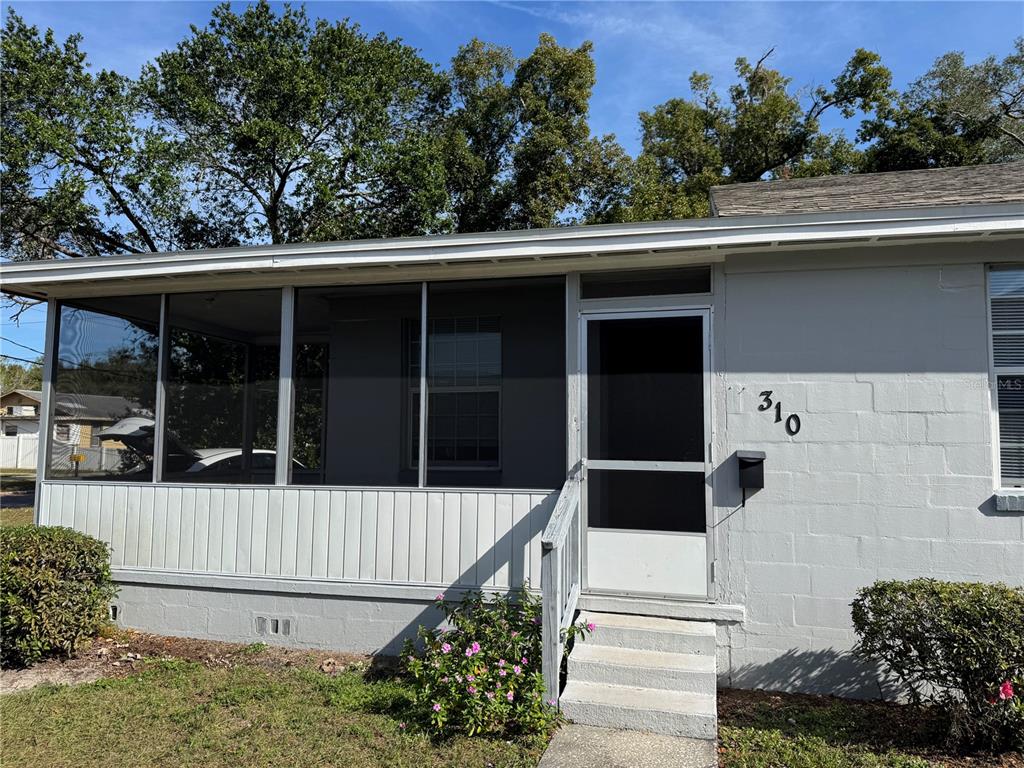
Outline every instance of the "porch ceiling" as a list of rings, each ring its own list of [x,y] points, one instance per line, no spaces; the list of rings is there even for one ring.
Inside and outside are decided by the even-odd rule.
[[[817,250],[860,244],[886,244],[923,239],[960,240],[1024,235],[1024,204],[1008,204],[772,216],[750,216],[678,221],[307,244],[278,245],[5,264],[0,275],[0,291],[41,298],[209,290],[213,279],[218,289],[335,284],[389,283],[424,280],[555,274],[571,271],[642,267],[717,261],[736,251]]]

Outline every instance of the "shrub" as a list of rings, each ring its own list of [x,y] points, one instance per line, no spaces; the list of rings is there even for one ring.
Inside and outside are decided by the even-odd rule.
[[[960,746],[996,749],[1024,747],[1024,589],[999,584],[952,583],[926,579],[908,581],[882,581],[861,590],[852,605],[853,624],[859,638],[856,650],[865,657],[882,661],[902,683],[911,701],[936,703],[946,711],[951,723],[950,741]]]
[[[0,660],[4,666],[32,664],[50,655],[71,655],[83,639],[95,635],[107,621],[110,600],[116,595],[116,589],[111,580],[108,546],[100,541],[67,528],[23,526],[0,529],[0,631],[3,639]]]
[[[541,601],[524,587],[509,597],[498,596],[488,601],[480,592],[467,592],[460,604],[449,603],[439,594],[436,603],[447,618],[447,629],[419,628],[418,635],[422,650],[408,640],[403,653],[403,666],[413,683],[416,711],[425,727],[437,734],[487,734],[509,736],[546,732],[556,722],[558,715],[554,702],[545,702],[542,670]],[[567,631],[569,638],[590,628],[573,624]]]

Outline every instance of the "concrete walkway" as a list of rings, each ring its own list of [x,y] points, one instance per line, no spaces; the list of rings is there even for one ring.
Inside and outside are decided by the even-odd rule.
[[[618,730],[571,724],[558,729],[538,768],[578,768],[583,765],[598,766],[602,768],[711,768],[718,765],[715,741],[662,735],[645,732]]]

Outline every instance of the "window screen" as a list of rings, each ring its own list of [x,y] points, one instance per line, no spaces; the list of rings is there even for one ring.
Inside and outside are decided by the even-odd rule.
[[[992,269],[989,282],[992,332],[992,356],[997,390],[995,398],[998,410],[999,431],[1000,485],[1004,487],[1024,487],[1024,267],[1004,268]]]
[[[592,299],[665,295],[702,294],[711,292],[711,266],[698,266],[666,269],[657,269],[583,273],[581,277],[581,299]]]

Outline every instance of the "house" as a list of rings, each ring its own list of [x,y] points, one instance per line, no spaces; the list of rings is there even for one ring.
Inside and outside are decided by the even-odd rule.
[[[120,396],[72,392],[65,392],[55,396],[52,423],[53,452],[62,454],[57,461],[74,470],[73,456],[78,456],[78,469],[79,473],[93,471],[102,472],[119,464],[126,446],[116,439],[104,438],[103,429],[134,413],[140,412],[138,403]],[[5,437],[30,436],[38,439],[42,392],[37,390],[14,389],[0,396],[0,433]],[[33,440],[29,454],[36,452],[37,440]],[[21,457],[27,451],[17,450]],[[25,468],[22,462],[18,462],[18,468]]]
[[[551,693],[577,721],[713,737],[715,684],[876,696],[887,684],[877,670],[853,659],[849,604],[857,589],[879,579],[919,577],[1023,583],[1024,554],[1024,163],[999,166],[758,183],[714,189],[711,219],[106,257],[7,265],[0,288],[49,302],[42,423],[54,422],[52,406],[70,393],[117,393],[153,416],[126,418],[106,429],[137,454],[134,461],[83,477],[42,455],[37,513],[39,523],[72,526],[110,543],[120,594],[113,609],[119,623],[160,633],[390,653],[421,624],[437,622],[433,596],[475,588],[503,591],[528,580],[544,597],[544,668]],[[566,688],[558,690],[559,628],[580,609],[598,625],[594,637],[571,651]]]

